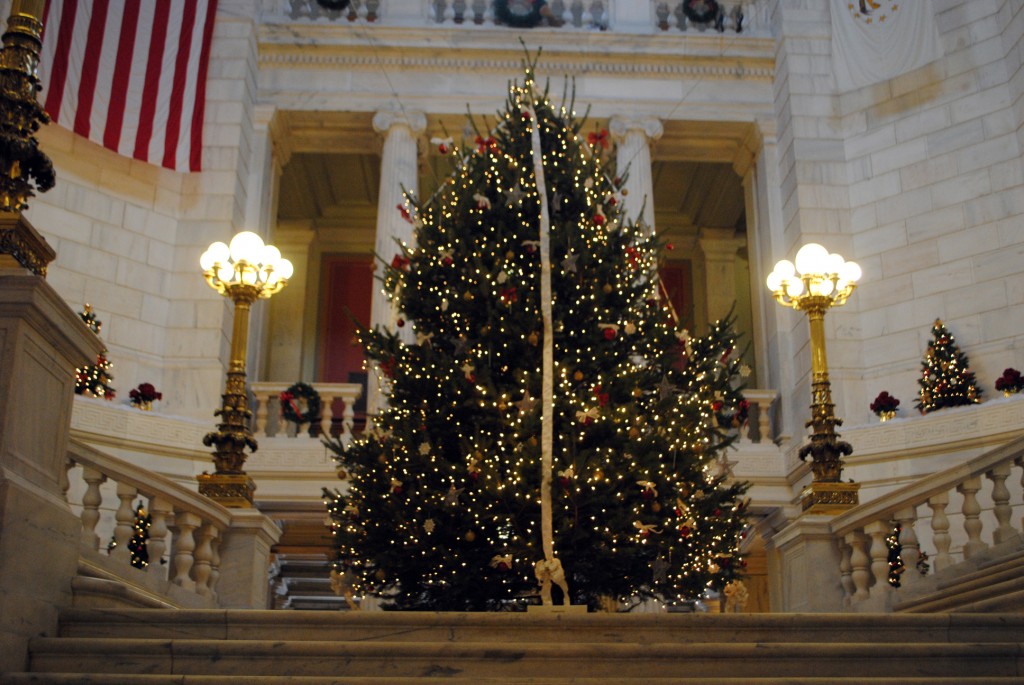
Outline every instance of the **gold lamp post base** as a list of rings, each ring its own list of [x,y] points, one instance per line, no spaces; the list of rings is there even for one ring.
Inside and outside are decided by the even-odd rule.
[[[253,508],[254,481],[245,473],[236,474],[226,473],[204,473],[197,476],[199,487],[199,493],[212,499],[225,507],[234,508]]]
[[[801,496],[802,512],[808,514],[838,514],[846,511],[859,503],[858,491],[860,487],[860,483],[826,482],[817,481],[810,484],[803,492]]]

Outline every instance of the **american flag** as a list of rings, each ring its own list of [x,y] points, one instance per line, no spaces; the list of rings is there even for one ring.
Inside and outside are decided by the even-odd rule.
[[[39,100],[56,123],[121,154],[178,171],[200,171],[205,92],[216,0],[48,0],[45,7],[43,44],[39,70],[43,88]]]

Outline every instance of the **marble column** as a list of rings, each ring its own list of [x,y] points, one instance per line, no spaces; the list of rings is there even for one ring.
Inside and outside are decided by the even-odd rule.
[[[653,232],[655,220],[653,202],[653,179],[651,165],[650,143],[662,136],[663,126],[658,119],[651,117],[635,117],[613,116],[609,123],[609,129],[617,144],[617,174],[627,177],[622,189],[627,191],[623,199],[623,210],[625,218],[637,221],[643,220]]]
[[[413,238],[413,228],[396,207],[405,203],[403,189],[414,194],[418,192],[417,136],[426,129],[426,116],[420,112],[378,111],[373,119],[374,129],[384,137],[383,143],[375,244],[375,254],[388,263],[400,249],[395,241],[411,243]],[[376,282],[371,309],[371,327],[379,325],[395,329],[396,310]],[[379,387],[379,379],[374,371],[367,387],[368,413],[374,415],[382,405],[382,397]],[[411,330],[402,330],[401,334],[405,340],[411,339]],[[377,263],[376,273],[380,274],[383,265]]]
[[[703,259],[703,272],[705,280],[705,306],[706,316],[709,323],[724,317],[736,301],[736,259],[738,250],[746,243],[737,237],[734,229],[712,228],[702,228],[699,233],[698,242]]]

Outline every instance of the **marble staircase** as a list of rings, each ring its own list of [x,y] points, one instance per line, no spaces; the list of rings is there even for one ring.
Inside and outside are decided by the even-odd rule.
[[[221,610],[93,609],[69,608],[61,613],[59,637],[37,637],[30,642],[28,671],[0,676],[0,685],[33,683],[176,684],[278,683],[355,685],[384,683],[521,684],[746,683],[761,685],[780,683],[1024,683],[1024,615],[994,614],[775,614],[771,615],[649,614],[467,614],[318,611],[300,612]]]

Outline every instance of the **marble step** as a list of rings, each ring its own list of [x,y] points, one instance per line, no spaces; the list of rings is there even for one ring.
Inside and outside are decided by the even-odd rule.
[[[1024,633],[1024,615],[799,614],[549,614],[394,612],[189,610],[103,609],[68,608],[62,611],[60,634],[67,637],[120,638],[270,640],[293,641],[311,640],[463,643],[484,640],[542,644],[601,643],[614,644],[637,643],[871,643],[1017,642]]]
[[[940,584],[937,591],[897,604],[895,610],[899,612],[922,613],[958,611],[999,611],[1001,605],[1003,611],[1012,611],[1016,608],[1024,607],[1024,554],[1013,559],[1004,561],[968,575]]]
[[[822,678],[934,677],[1011,677],[1024,673],[1024,646],[1018,643],[841,643],[837,644],[781,643],[610,644],[606,643],[563,643],[531,644],[510,642],[418,643],[259,640],[111,639],[62,637],[33,639],[29,646],[31,670],[38,673],[89,673],[203,675],[379,677],[389,679],[416,677],[490,679],[533,677],[569,679],[581,677],[606,678],[620,675],[624,678],[755,678],[767,675],[778,678],[814,676]]]
[[[537,677],[471,678],[433,678],[429,677],[397,678],[326,676],[257,676],[149,675],[82,674],[72,673],[13,673],[0,676],[0,685],[442,685],[707,685],[709,681],[707,677],[633,678],[616,676],[611,678],[541,678]],[[855,677],[779,677],[713,678],[714,685],[1019,685],[1024,682],[1024,677],[1011,676],[1003,677],[888,677],[869,678]]]

